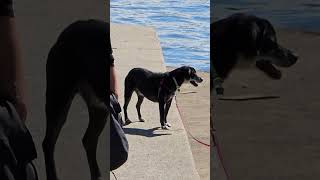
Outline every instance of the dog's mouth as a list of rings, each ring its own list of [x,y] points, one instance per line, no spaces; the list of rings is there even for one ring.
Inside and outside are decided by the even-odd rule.
[[[199,85],[194,81],[190,81],[190,82],[193,86],[197,87]]]
[[[202,78],[198,77],[194,80],[195,79],[191,80],[190,79],[190,83],[194,86],[197,87],[199,82],[200,83],[204,80]]]
[[[276,68],[270,61],[264,60],[258,60],[260,61],[256,61],[256,67],[262,71],[266,74],[271,78],[274,79],[281,79],[282,75],[281,71]]]

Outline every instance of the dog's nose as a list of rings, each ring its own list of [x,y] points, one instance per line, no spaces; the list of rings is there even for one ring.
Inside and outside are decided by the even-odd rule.
[[[291,55],[293,56],[292,59],[292,65],[296,63],[297,62],[299,58],[298,54],[294,53]]]
[[[199,79],[200,84],[203,80],[200,76]]]
[[[299,58],[299,57],[298,53],[291,51],[290,51],[292,58],[294,62],[295,63]]]
[[[292,54],[294,55],[296,62],[299,58],[299,55],[296,53]]]

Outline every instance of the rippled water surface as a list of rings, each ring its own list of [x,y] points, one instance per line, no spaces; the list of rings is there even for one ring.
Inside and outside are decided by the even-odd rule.
[[[210,15],[210,0],[115,0],[111,0],[111,21],[114,23],[129,24],[134,24],[154,27],[157,31],[163,51],[166,64],[172,66],[191,65],[201,70],[209,71],[210,37],[209,29]],[[225,17],[233,13],[244,12],[255,14],[268,19],[276,26],[282,28],[290,28],[308,31],[320,31],[320,0],[228,0],[214,0],[213,11],[214,19]]]
[[[307,31],[320,31],[320,0],[214,0],[214,9],[213,13],[215,18],[219,18],[224,17],[233,13],[240,12],[247,12],[255,14],[268,19],[272,21],[272,23],[278,27],[286,28],[290,28],[302,30]]]
[[[111,3],[111,22],[125,24],[134,24],[154,27],[156,30],[160,40],[163,51],[166,64],[170,66],[190,65],[200,70],[209,71],[210,35],[210,8],[210,2],[207,0],[111,0],[110,5]]]

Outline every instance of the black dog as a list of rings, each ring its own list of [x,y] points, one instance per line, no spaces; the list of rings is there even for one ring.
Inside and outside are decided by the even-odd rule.
[[[46,115],[47,125],[45,138],[42,144],[45,158],[47,177],[48,180],[58,180],[55,166],[54,157],[54,151],[56,142],[60,132],[65,122],[73,99],[76,94],[80,93],[87,105],[89,113],[89,125],[82,140],[86,152],[92,180],[96,180],[101,179],[101,175],[96,158],[96,154],[98,139],[105,125],[107,118],[107,109],[106,100],[109,98],[107,92],[109,88],[108,83],[108,61],[109,55],[107,51],[109,36],[109,23],[96,20],[90,20],[86,21],[78,21],[70,25],[61,33],[57,41],[51,49],[48,56],[46,70],[47,75],[46,98]]]
[[[195,69],[187,66],[183,66],[174,70],[170,72],[164,73],[155,73],[145,69],[139,68],[135,68],[131,70],[128,74],[125,79],[125,91],[124,96],[125,100],[124,107],[124,112],[126,124],[132,123],[131,122],[128,117],[127,112],[127,107],[130,101],[133,91],[137,92],[138,100],[136,105],[138,116],[140,121],[144,121],[142,118],[140,111],[140,107],[145,97],[150,100],[154,102],[158,102],[159,104],[160,117],[161,129],[167,129],[172,126],[167,122],[167,116],[171,103],[176,91],[178,90],[183,83],[190,82],[192,85],[196,86],[203,81],[196,73]]]
[[[276,33],[273,27],[269,21],[252,15],[243,14],[239,14],[235,14],[215,22],[211,24],[211,77],[212,83],[218,94],[223,94],[223,89],[222,84],[223,80],[227,78],[231,71],[236,67],[250,67],[250,65],[254,65],[273,79],[281,79],[281,73],[274,65],[282,67],[288,67],[292,65],[297,61],[298,57],[289,50],[282,47],[277,43]]]

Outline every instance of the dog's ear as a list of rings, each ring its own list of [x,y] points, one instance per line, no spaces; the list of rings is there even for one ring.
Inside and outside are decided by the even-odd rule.
[[[259,38],[261,40],[261,44],[266,38],[268,38],[273,41],[276,42],[277,42],[276,36],[275,35],[276,33],[271,23],[267,20],[264,19],[260,21],[258,25],[260,29],[260,33]]]
[[[268,50],[273,49],[277,47],[278,46],[277,44],[276,33],[272,25],[268,20],[263,19],[257,23],[260,29],[260,32],[258,36],[258,47],[260,51],[265,52],[270,51]]]
[[[248,32],[251,32],[251,37],[252,43],[251,41],[252,49],[255,49],[256,51],[257,56],[259,53],[259,48],[256,47],[259,47],[259,44],[261,40],[260,41],[260,36],[259,36],[261,32],[261,30],[257,23],[253,22],[251,25],[251,31]]]

